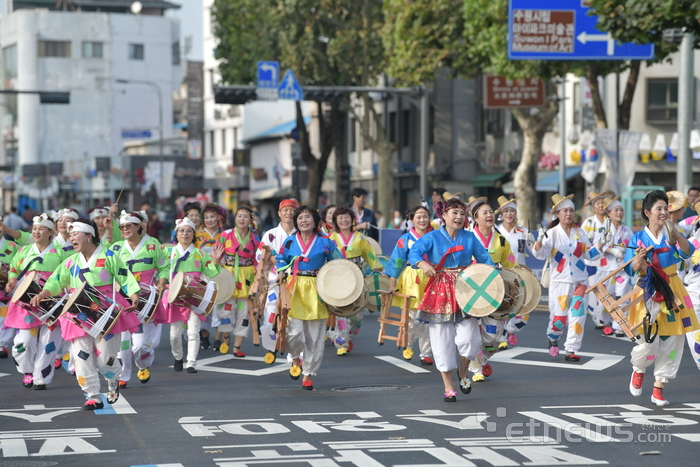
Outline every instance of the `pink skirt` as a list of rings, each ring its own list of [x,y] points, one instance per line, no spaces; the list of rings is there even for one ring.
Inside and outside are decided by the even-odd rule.
[[[130,312],[126,313],[122,312],[110,332],[110,334],[118,334],[124,331],[136,332],[140,324],[139,320],[135,312]],[[63,339],[67,341],[71,341],[77,338],[89,335],[81,327],[75,324],[64,315],[59,318]],[[112,285],[105,285],[94,288],[111,298],[112,297],[113,289]],[[119,293],[116,293],[116,302],[123,307],[131,306],[131,302]]]
[[[6,328],[24,329],[28,329],[41,326],[43,323],[28,311],[24,306],[9,300],[8,311],[5,323]],[[48,271],[46,272],[40,271],[35,272],[45,281],[53,272]],[[0,301],[2,301],[1,296]],[[38,311],[35,307],[34,309]]]
[[[164,292],[161,301],[166,310],[165,315],[165,319],[156,321],[156,324],[163,323],[171,323],[181,321],[188,321],[191,311],[189,308],[174,304],[168,303],[169,289]],[[185,275],[198,279],[202,276],[200,272],[189,272]],[[200,321],[204,321],[208,318],[198,314]]]

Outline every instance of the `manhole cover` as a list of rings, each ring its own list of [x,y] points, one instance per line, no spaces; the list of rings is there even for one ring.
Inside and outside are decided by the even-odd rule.
[[[15,461],[11,460],[6,460],[4,461],[0,461],[0,467],[46,467],[59,465],[59,462],[37,461],[27,461],[19,460]]]
[[[409,389],[411,386],[401,385],[368,385],[366,386],[354,386],[333,388],[332,391],[362,392],[375,391],[392,391],[396,390]]]

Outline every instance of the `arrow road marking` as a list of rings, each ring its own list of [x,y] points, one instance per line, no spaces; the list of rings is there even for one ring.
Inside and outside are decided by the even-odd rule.
[[[430,373],[430,371],[413,364],[409,363],[405,361],[394,357],[388,356],[374,356],[378,359],[386,362],[408,371],[414,373]]]
[[[607,42],[607,55],[610,56],[614,55],[614,46],[615,42],[610,33],[604,34],[588,34],[584,31],[577,36],[578,41],[585,45],[588,42]]]
[[[550,361],[535,361],[515,358],[524,354],[532,352],[548,354],[548,349],[520,347],[516,347],[496,353],[488,359],[492,362],[499,362],[560,368],[569,369],[587,370],[602,371],[622,361],[626,357],[620,356],[586,352],[577,352],[577,356],[592,357],[591,360],[581,365],[562,362]]]
[[[269,365],[265,364],[265,367],[257,370],[248,370],[232,368],[219,367],[213,366],[213,364],[234,359],[233,355],[227,354],[229,355],[221,355],[197,361],[197,370],[232,374],[236,374],[254,376],[262,376],[274,373],[287,371],[288,367],[287,362],[274,365]],[[265,362],[263,357],[248,356],[244,359],[236,359],[237,361],[242,362],[250,361],[259,362]]]

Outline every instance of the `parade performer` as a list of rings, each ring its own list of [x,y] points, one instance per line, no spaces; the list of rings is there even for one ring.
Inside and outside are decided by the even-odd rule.
[[[335,242],[320,234],[321,219],[317,210],[305,205],[294,210],[293,222],[297,232],[285,241],[277,257],[277,269],[280,282],[286,277],[285,283],[291,297],[291,308],[288,314],[289,318],[286,334],[286,350],[292,358],[292,365],[290,369],[290,377],[296,381],[302,372],[302,363],[300,357],[303,350],[303,375],[302,388],[309,390],[314,390],[312,377],[316,375],[323,359],[326,323],[329,314],[326,306],[319,297],[316,286],[316,277],[320,268],[328,261],[342,258],[336,247]]]
[[[322,222],[321,231],[325,236],[329,236],[333,233],[334,229],[333,222],[333,215],[338,206],[334,205],[330,205],[322,210],[321,215]]]
[[[115,243],[110,248],[116,256],[120,257],[141,287],[141,293],[145,293],[144,285],[156,285],[158,291],[163,291],[167,282],[169,270],[166,251],[162,248],[159,241],[146,234],[143,225],[143,217],[137,212],[128,213],[122,210],[119,220],[119,226],[124,240]],[[126,387],[131,376],[132,359],[138,369],[137,376],[140,382],[146,384],[150,379],[150,372],[149,368],[153,363],[155,355],[155,349],[159,343],[160,333],[158,329],[159,324],[167,319],[167,313],[164,305],[161,301],[156,304],[156,309],[151,320],[146,324],[141,324],[136,332],[124,331],[121,335],[121,350],[119,356],[122,362],[123,368],[119,384],[120,388]]]
[[[347,208],[341,207],[335,210],[333,216],[334,231],[330,237],[335,243],[343,258],[352,261],[360,267],[363,260],[367,263],[372,270],[377,271],[383,268],[377,258],[374,249],[363,234],[355,230],[356,218],[353,211]],[[337,355],[342,356],[351,351],[353,347],[352,338],[359,333],[363,318],[363,311],[348,318],[337,317],[335,331],[329,331],[329,336],[332,340],[337,350]]]
[[[620,196],[605,199],[605,208],[606,214],[610,220],[610,228],[604,241],[604,256],[600,261],[601,278],[607,276],[622,265],[629,241],[632,236],[632,230],[622,224],[624,216],[624,208],[619,200]],[[613,298],[618,299],[628,293],[632,287],[632,280],[625,270],[622,270],[612,278],[605,286]],[[616,337],[625,337],[624,333],[617,322],[613,321],[611,326],[607,326],[602,330],[605,335],[615,333]]]
[[[489,203],[484,201],[478,201],[473,204],[472,214],[475,224],[473,231],[478,241],[488,252],[494,264],[503,268],[513,268],[518,264],[515,256],[511,251],[510,243],[494,228],[495,214]],[[472,360],[469,369],[473,372],[472,381],[481,382],[493,372],[492,368],[488,361],[489,356],[493,354],[499,344],[499,339],[504,333],[504,324],[503,320],[485,316],[480,319],[481,345],[477,358]]]
[[[241,351],[242,343],[248,334],[250,325],[248,296],[255,277],[255,269],[257,264],[256,253],[261,241],[252,231],[252,225],[254,217],[252,209],[247,206],[240,206],[235,213],[235,226],[221,234],[218,241],[223,248],[222,266],[229,270],[233,274],[236,284],[233,294],[223,305],[218,306],[216,310],[220,323],[217,330],[225,336],[218,350],[225,355],[228,351],[229,331],[234,334],[233,353],[235,357],[243,358],[247,355]]]
[[[73,245],[70,239],[69,227],[71,223],[78,219],[79,215],[78,211],[70,208],[59,210],[58,214],[58,218],[56,225],[58,233],[54,239],[54,243],[60,248],[61,248],[68,254],[72,254],[73,249]]]
[[[100,243],[105,247],[108,247],[111,243],[112,239],[111,224],[111,220],[109,217],[109,208],[102,206],[98,206],[90,209],[87,212],[89,219],[94,222],[98,230],[98,235],[100,239]]]
[[[424,235],[431,230],[430,221],[430,214],[427,208],[423,206],[416,206],[407,213],[406,220],[413,223],[413,227],[408,231],[404,231],[392,253],[386,269],[386,274],[391,277],[390,282],[390,290],[413,297],[408,303],[410,320],[408,327],[408,345],[403,355],[406,360],[410,360],[414,354],[413,347],[415,340],[419,341],[421,365],[432,365],[434,361],[432,355],[428,325],[416,320],[418,306],[423,297],[425,288],[428,280],[422,270],[412,268],[408,259],[409,253],[414,244]],[[404,299],[400,297],[393,297],[391,306],[404,307]]]
[[[456,398],[452,378],[452,371],[457,368],[460,389],[465,395],[471,391],[471,385],[468,375],[468,365],[476,356],[481,343],[478,319],[471,317],[461,309],[456,300],[455,282],[463,269],[472,264],[475,258],[477,262],[495,266],[485,248],[481,245],[472,232],[464,230],[466,219],[466,204],[456,197],[445,202],[439,201],[435,206],[436,213],[443,219],[444,225],[439,230],[426,233],[414,244],[409,253],[408,260],[413,268],[420,268],[428,278],[423,298],[418,307],[417,320],[429,324],[430,339],[436,367],[441,373],[445,391],[444,398],[445,402],[455,402]],[[455,345],[460,355],[460,362],[455,361]]]
[[[688,207],[688,211],[697,213],[688,217],[679,222],[678,225],[679,230],[688,238],[697,237],[697,231],[700,230],[700,215],[696,214],[700,211],[700,202],[696,202],[696,203]]]
[[[262,346],[270,352],[274,352],[276,344],[276,334],[273,326],[277,311],[277,304],[279,296],[279,288],[277,281],[276,257],[280,253],[282,246],[289,236],[296,233],[294,225],[293,215],[295,211],[299,206],[297,201],[293,199],[286,199],[279,203],[278,214],[280,218],[280,224],[276,227],[265,232],[260,241],[259,247],[256,252],[256,262],[262,261],[263,246],[269,246],[271,258],[275,263],[269,273],[267,298],[260,333]]]
[[[120,343],[119,335],[124,330],[136,331],[140,323],[134,312],[138,303],[139,286],[123,261],[110,250],[100,245],[95,224],[88,219],[79,218],[70,225],[70,238],[76,253],[67,258],[48,279],[42,291],[31,300],[31,305],[36,307],[45,297],[60,295],[65,287],[74,292],[84,281],[124,308],[111,331],[102,340],[97,340],[72,321],[65,313],[59,320],[63,338],[70,342],[78,383],[88,398],[83,407],[87,410],[103,409],[103,403],[100,396],[100,382],[98,373],[102,373],[108,384],[107,402],[112,404],[118,400],[119,395],[118,382],[122,368],[118,358]],[[131,304],[124,298],[123,293],[130,297]]]
[[[528,241],[531,235],[528,229],[517,225],[517,210],[516,199],[509,200],[503,196],[498,197],[499,209],[494,213],[502,218],[502,223],[497,226],[498,232],[507,240],[510,245],[512,254],[515,256],[517,264],[524,266],[526,263],[526,247],[534,243],[534,236],[532,243]],[[515,316],[509,319],[505,326],[507,344],[513,345],[517,345],[518,341],[516,334],[522,330],[527,324],[530,314],[522,316]],[[504,348],[503,342],[499,342],[499,349]]]
[[[195,224],[187,217],[176,220],[176,231],[178,243],[171,251],[169,259],[169,268],[168,279],[170,283],[179,271],[194,279],[198,279],[203,275],[210,277],[216,276],[220,271],[219,264],[224,251],[220,245],[214,248],[211,256],[194,247]],[[188,307],[168,303],[166,306],[167,316],[164,322],[170,324],[170,335],[171,351],[175,360],[174,365],[174,371],[183,371],[183,356],[182,335],[185,323],[187,324],[187,358],[186,367],[188,373],[197,373],[196,362],[200,346],[200,325],[206,318]],[[163,301],[167,303],[169,290],[164,294]]]
[[[700,220],[700,216],[695,215],[685,219],[684,221],[689,221],[685,225],[681,224],[682,231],[690,232],[690,236],[688,240],[693,246],[695,250],[690,259],[686,260],[686,265],[687,273],[684,279],[684,283],[691,298],[698,322],[700,319]],[[688,345],[696,365],[700,370],[700,332],[693,331],[686,333]],[[690,207],[695,212],[700,211],[700,200]]]
[[[679,262],[694,255],[695,249],[675,227],[673,222],[666,223],[671,217],[668,208],[668,198],[665,192],[655,190],[647,194],[642,203],[642,217],[648,223],[643,231],[636,232],[628,243],[637,250],[627,248],[625,261],[633,260],[626,268],[628,274],[638,276],[637,285],[643,289],[638,294],[644,294],[644,300],[631,308],[629,319],[630,323],[640,323],[644,317],[644,326],[638,329],[644,333],[644,341],[631,351],[631,361],[633,368],[629,391],[635,396],[641,396],[644,377],[647,368],[653,364],[655,381],[651,401],[659,407],[670,404],[663,396],[664,385],[676,376],[683,355],[684,334],[696,331],[700,328],[692,302],[678,274]]]
[[[593,210],[593,215],[583,221],[582,227],[586,234],[589,242],[592,244],[603,242],[603,237],[606,233],[605,192],[599,193],[591,192],[583,206],[585,207],[591,205]],[[588,304],[587,309],[594,322],[596,329],[602,329],[610,324],[611,318],[597,298],[592,293],[588,299]],[[605,275],[600,267],[603,257],[597,260],[585,260],[584,262],[588,267],[588,284],[591,286],[599,282]]]
[[[206,253],[211,254],[217,242],[219,237],[223,232],[223,227],[226,222],[227,218],[226,210],[222,207],[212,203],[208,203],[202,211],[203,224],[197,231],[196,236],[195,247],[200,249]]]
[[[559,194],[552,195],[553,206],[549,212],[556,214],[546,233],[542,227],[532,249],[534,257],[543,260],[551,256],[550,271],[549,302],[550,317],[546,333],[549,340],[549,352],[552,357],[559,356],[559,339],[568,322],[568,331],[565,345],[566,361],[580,362],[580,357],[576,353],[580,349],[584,332],[587,297],[584,293],[588,286],[588,273],[584,260],[596,260],[601,254],[601,245],[593,246],[584,230],[574,225],[574,211],[573,194],[564,197]]]
[[[15,333],[15,329],[6,325],[6,319],[8,312],[11,297],[6,294],[4,290],[0,289],[0,358],[7,358],[11,352],[12,343]],[[17,243],[6,239],[4,235],[0,235],[0,268],[4,269],[4,274],[8,276],[11,262],[19,247]],[[5,233],[10,229],[4,223],[0,216],[0,232]]]
[[[61,343],[61,330],[57,323],[49,327],[19,304],[10,302],[5,326],[17,329],[14,339],[12,353],[18,371],[23,375],[23,387],[43,390],[52,382],[55,368],[54,363],[57,351]],[[65,257],[63,250],[52,245],[52,237],[55,233],[55,225],[46,213],[33,218],[32,233],[34,243],[20,248],[12,260],[6,291],[10,295],[19,281],[32,271],[36,271],[42,283],[61,265]]]

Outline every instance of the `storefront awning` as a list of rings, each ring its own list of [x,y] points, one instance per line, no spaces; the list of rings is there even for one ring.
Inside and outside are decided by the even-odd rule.
[[[510,172],[500,173],[485,173],[481,174],[467,182],[473,187],[494,187],[504,178],[510,174]]]
[[[273,199],[280,199],[287,198],[293,196],[292,189],[291,187],[284,187],[280,189],[276,187],[271,188],[252,191],[250,191],[250,201],[252,202]]]
[[[553,171],[537,171],[536,191],[542,192],[551,191],[558,191],[559,173],[558,169]],[[566,177],[567,181],[580,174],[581,170],[580,166],[575,167],[566,167]],[[504,193],[511,194],[515,193],[514,185],[514,181],[503,184],[502,189]]]

